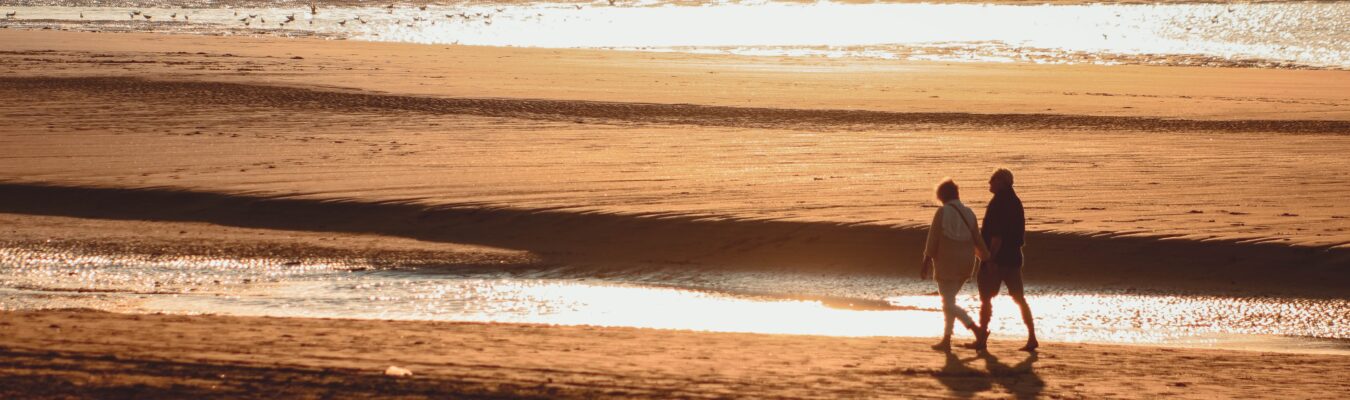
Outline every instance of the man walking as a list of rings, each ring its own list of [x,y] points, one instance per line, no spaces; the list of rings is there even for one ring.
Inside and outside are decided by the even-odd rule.
[[[1028,331],[1028,340],[1022,351],[1034,351],[1039,346],[1035,334],[1033,315],[1025,299],[1022,274],[1023,258],[1022,250],[1025,233],[1025,218],[1023,206],[1013,187],[1013,175],[1008,169],[999,168],[992,175],[989,182],[990,190],[994,195],[984,215],[981,234],[992,255],[991,260],[984,260],[977,277],[977,281],[981,300],[980,325],[986,334],[970,346],[976,349],[985,350],[992,311],[991,301],[999,292],[1001,286],[1006,285],[1010,296],[1020,308],[1021,314]]]

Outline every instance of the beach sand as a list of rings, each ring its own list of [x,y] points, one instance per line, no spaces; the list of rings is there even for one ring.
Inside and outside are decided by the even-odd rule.
[[[988,172],[1001,165],[1013,168],[1030,207],[1029,228],[1036,231],[1280,242],[1315,247],[1350,246],[1350,211],[1343,207],[1350,167],[1341,152],[1350,146],[1350,73],[1343,71],[917,63],[867,60],[795,59],[398,44],[292,39],[4,31],[0,88],[6,122],[0,132],[10,155],[0,162],[6,182],[119,187],[170,187],[211,192],[540,209],[919,226],[928,222],[932,184],[947,175],[966,185],[966,202],[981,205]]]
[[[9,333],[0,337],[0,395],[9,398],[230,398],[259,396],[297,398],[712,398],[741,397],[772,398],[1204,398],[1339,399],[1350,393],[1350,357],[1099,345],[1052,344],[1034,356],[1014,350],[1016,343],[995,343],[986,357],[964,349],[948,355],[928,349],[931,340],[902,338],[847,338],[698,332],[642,329],[463,323],[113,314],[85,311],[0,312],[0,325]],[[382,376],[390,365],[408,369],[414,375],[400,378]]]
[[[963,201],[980,210],[989,196],[982,184],[997,165],[1013,168],[1029,212],[1031,280],[1134,286],[1148,284],[1341,296],[1350,274],[1350,210],[1346,209],[1350,120],[1350,74],[1344,71],[921,63],[868,60],[792,59],[650,53],[419,45],[294,39],[13,31],[0,32],[8,50],[0,55],[3,124],[0,137],[8,155],[0,160],[0,212],[101,218],[190,221],[259,228],[360,233],[491,246],[531,252],[551,262],[605,265],[642,263],[741,268],[909,273],[932,211],[931,186],[945,175],[965,185]]]
[[[938,63],[418,45],[293,39],[0,30],[0,227],[12,246],[54,245],[111,252],[192,254],[434,258],[456,265],[568,265],[597,269],[655,266],[911,275],[916,272],[924,225],[932,217],[931,188],[942,176],[956,177],[966,202],[981,211],[989,196],[982,184],[996,165],[1013,168],[1029,215],[1028,280],[1099,287],[1177,289],[1193,293],[1274,294],[1343,298],[1350,279],[1350,160],[1350,71]],[[998,346],[999,362],[950,362],[917,339],[853,339],[576,327],[357,321],[180,316],[132,316],[86,312],[4,312],[3,396],[208,396],[213,384],[227,396],[273,390],[301,397],[403,395],[618,397],[990,397],[1039,395],[1070,397],[1345,397],[1345,357],[1061,344],[1050,344],[1030,373],[1006,372],[1026,356]],[[413,369],[406,381],[378,376],[390,364]]]

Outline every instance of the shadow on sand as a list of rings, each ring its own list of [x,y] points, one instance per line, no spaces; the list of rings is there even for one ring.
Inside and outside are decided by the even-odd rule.
[[[1035,399],[1044,389],[1045,383],[1034,370],[1033,366],[1038,359],[1037,353],[1032,352],[1023,360],[1014,365],[1005,364],[995,356],[986,352],[970,359],[961,359],[956,354],[948,352],[946,356],[946,362],[942,370],[934,373],[935,378],[950,390],[955,397],[969,398],[978,393],[992,390],[996,384],[1019,399]],[[967,365],[981,359],[985,365],[984,371]]]
[[[277,363],[266,366],[245,363],[204,360],[167,360],[137,355],[94,354],[0,348],[0,367],[36,372],[32,374],[0,374],[0,397],[11,398],[190,399],[232,399],[256,397],[262,392],[276,398],[332,398],[336,392],[338,398],[368,399],[398,397],[429,398],[505,399],[590,398],[602,397],[601,389],[584,387],[567,388],[539,385],[486,385],[464,380],[422,375],[417,379],[393,379],[363,370],[338,367],[318,367]],[[82,379],[78,376],[99,376],[97,380]],[[153,383],[168,380],[172,385]]]
[[[120,93],[138,96],[153,96],[204,105],[219,104],[243,104],[281,108],[321,108],[327,110],[377,109],[563,121],[570,122],[578,118],[590,118],[641,123],[768,128],[772,129],[909,128],[923,129],[938,126],[979,126],[994,129],[1065,129],[1088,130],[1257,132],[1298,133],[1338,133],[1350,130],[1350,122],[1326,120],[1195,120],[1144,117],[1015,113],[993,114],[949,112],[898,112],[827,109],[789,109],[676,104],[635,103],[567,100],[484,98],[446,98],[353,92],[348,90],[321,89],[218,82],[160,81],[123,77],[86,77],[64,78],[0,77],[0,86],[24,91],[41,90],[72,90],[103,93]]]
[[[0,212],[7,213],[121,220],[204,222],[227,226],[284,230],[376,234],[430,241],[464,243],[530,251],[546,262],[596,268],[647,266],[673,266],[692,269],[728,269],[900,275],[916,274],[917,263],[925,235],[923,229],[844,223],[757,220],[672,214],[628,214],[516,209],[470,204],[426,204],[414,202],[300,198],[293,196],[215,193],[169,188],[100,188],[0,182]],[[1085,284],[1095,288],[1142,287],[1231,294],[1236,286],[1266,293],[1292,292],[1304,297],[1341,296],[1350,276],[1350,250],[1290,247],[1276,244],[1246,244],[1054,233],[1029,233],[1027,279],[1049,283]]]

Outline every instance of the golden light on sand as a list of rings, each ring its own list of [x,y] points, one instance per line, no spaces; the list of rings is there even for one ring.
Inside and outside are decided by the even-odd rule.
[[[0,6],[0,110],[0,398],[399,397],[679,398],[684,397],[849,398],[1341,398],[1350,391],[1350,268],[1350,157],[1350,2],[1284,1],[965,1],[587,0],[580,2],[428,2],[200,0],[18,0]],[[1007,292],[985,307],[969,282],[954,300],[972,316],[993,309],[988,351],[937,345],[945,320],[935,282],[916,277],[934,212],[933,184],[946,175],[961,183],[961,198],[1003,238],[1001,261],[1016,237],[984,183],[999,166],[1013,169],[1025,211],[1026,301],[1035,315],[1037,348]],[[974,338],[957,325],[954,345]]]

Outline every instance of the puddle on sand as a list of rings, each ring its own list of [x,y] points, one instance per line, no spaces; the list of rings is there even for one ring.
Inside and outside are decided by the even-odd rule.
[[[497,322],[639,327],[709,331],[844,336],[938,337],[941,333],[940,302],[929,283],[902,278],[720,272],[646,274],[642,277],[570,278],[546,277],[549,272],[515,273],[484,271],[457,273],[440,269],[373,269],[358,261],[296,262],[292,260],[94,256],[9,248],[0,250],[0,310],[82,307],[124,312],[208,313],[234,315]],[[1350,299],[1261,298],[1084,292],[1037,285],[1028,289],[1041,340],[1350,354]],[[1004,296],[996,300],[993,329],[1000,340],[1018,340],[1024,332],[1016,306]],[[976,310],[979,303],[969,285],[959,302],[970,311]],[[830,300],[804,300],[805,296]]]

